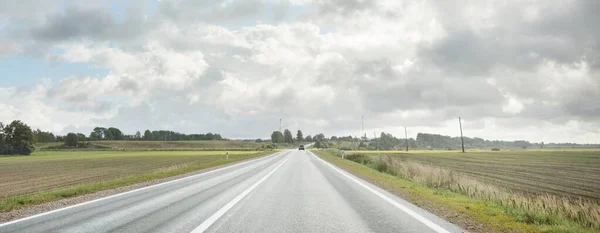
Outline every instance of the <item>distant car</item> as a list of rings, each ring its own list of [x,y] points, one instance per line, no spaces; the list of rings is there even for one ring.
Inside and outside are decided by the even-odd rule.
[[[302,145],[300,145],[299,150],[305,150],[304,146]]]

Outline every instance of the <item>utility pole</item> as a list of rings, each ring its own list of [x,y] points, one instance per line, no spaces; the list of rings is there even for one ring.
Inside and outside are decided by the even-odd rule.
[[[408,143],[407,130],[405,125],[404,129],[405,127],[405,140],[406,150],[408,153]]]
[[[462,152],[463,153],[465,153],[464,144],[463,134],[462,129],[461,117],[459,117],[459,123],[461,136]]]
[[[281,128],[282,122],[281,124],[282,120],[280,117],[280,119],[279,132],[283,133],[282,130],[282,126]]]

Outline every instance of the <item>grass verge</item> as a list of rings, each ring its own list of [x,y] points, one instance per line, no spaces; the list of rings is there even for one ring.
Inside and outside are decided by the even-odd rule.
[[[369,181],[416,204],[425,208],[438,215],[445,218],[470,231],[477,232],[598,232],[598,229],[583,226],[572,220],[544,213],[534,213],[518,206],[507,206],[494,201],[474,198],[462,193],[446,188],[442,185],[432,187],[423,180],[413,180],[378,171],[387,169],[383,163],[371,163],[367,162],[365,157],[355,158],[357,162],[342,159],[330,151],[313,151],[319,156],[345,170]]]
[[[112,189],[120,187],[153,180],[170,177],[192,172],[199,170],[222,165],[264,156],[274,152],[262,152],[241,157],[236,157],[228,159],[222,159],[206,162],[189,163],[171,166],[160,169],[156,172],[120,178],[108,181],[77,185],[71,187],[29,194],[13,196],[0,201],[0,212],[6,212],[52,201],[89,194],[104,190]]]

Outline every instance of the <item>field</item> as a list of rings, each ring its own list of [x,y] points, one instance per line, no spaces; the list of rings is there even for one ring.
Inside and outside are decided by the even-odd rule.
[[[582,232],[586,229],[600,230],[600,156],[600,150],[573,150],[501,151],[497,152],[485,151],[464,153],[433,151],[409,152],[373,151],[345,152],[346,159],[386,174],[423,185],[435,193],[449,192],[467,197],[470,202],[483,202],[486,207],[469,213],[480,221],[488,221],[491,216],[487,210],[492,206],[512,218],[514,222],[541,226],[545,229],[554,229],[549,232]],[[443,199],[431,197],[438,202],[447,202]],[[341,151],[331,151],[339,156]]]
[[[158,151],[233,151],[247,151],[266,150],[268,145],[269,146],[273,144],[269,142],[259,142],[236,140],[222,140],[190,141],[136,141],[123,140],[119,141],[92,141],[88,142],[93,146],[89,148],[78,149],[80,150],[117,150],[140,151],[147,151],[151,150]],[[61,142],[53,142],[51,143],[37,143],[35,147],[37,151],[47,151],[64,150],[64,148],[57,148],[64,144]],[[283,149],[296,148],[302,143],[295,143],[291,144],[279,144],[276,149]]]
[[[549,150],[547,151],[512,151],[490,152],[475,152],[465,153],[439,152],[397,153],[389,156],[398,161],[409,161],[444,168],[462,173],[482,181],[502,187],[517,191],[531,193],[547,193],[567,196],[600,199],[600,150],[575,150],[555,151]]]
[[[256,143],[258,142],[250,142],[238,140],[216,141],[218,140],[196,141],[135,141],[124,140],[120,141],[91,141],[90,143],[97,149],[131,150],[256,150],[271,144],[266,142]],[[42,143],[36,144],[36,148],[40,150],[47,150],[53,147],[62,145],[62,143],[58,142],[56,143]]]
[[[110,181],[122,178],[134,178],[142,175],[164,173],[160,176],[166,176],[175,174],[166,174],[170,171],[189,171],[254,157],[264,154],[264,152],[244,151],[235,151],[229,152],[229,160],[225,160],[225,151],[162,151],[138,152],[116,151],[48,151],[46,152],[36,152],[29,156],[0,157],[0,200],[13,196],[65,188],[77,185]]]
[[[525,194],[500,188],[494,185],[474,179],[461,173],[443,168],[426,165],[412,161],[400,159],[393,154],[382,154],[346,153],[345,160],[340,157],[340,151],[332,150],[316,150],[315,152],[321,157],[358,176],[395,194],[459,225],[471,232],[570,232],[574,233],[597,232],[600,228],[600,204],[596,199],[588,198],[577,198],[547,194]],[[461,154],[437,152],[442,156],[457,156]],[[422,154],[412,154],[418,157]]]

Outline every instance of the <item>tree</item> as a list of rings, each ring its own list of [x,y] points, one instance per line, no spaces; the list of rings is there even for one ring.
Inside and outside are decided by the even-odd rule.
[[[284,141],[284,135],[279,131],[274,131],[271,136],[272,143],[283,143]]]
[[[114,140],[114,138],[112,132],[108,130],[107,130],[105,131],[104,132],[104,138],[102,139],[107,140]]]
[[[325,140],[325,138],[324,134],[320,133],[320,134],[315,135],[313,139],[313,140],[317,141],[321,141]]]
[[[304,138],[306,139],[304,140],[309,142],[313,140],[312,136],[310,135],[308,135]]]
[[[64,145],[71,147],[75,147],[77,146],[79,141],[78,139],[78,135],[74,133],[68,133],[65,138],[64,141]]]
[[[293,137],[291,133],[288,129],[285,129],[284,132],[284,142],[287,143],[293,143]]]
[[[109,128],[108,129],[106,133],[108,138],[108,135],[110,135],[110,139],[107,138],[107,140],[122,140],[123,138],[123,134],[119,129],[112,127],[111,127]]]
[[[34,143],[34,136],[32,131],[30,127],[22,122],[17,120],[15,120],[8,125],[4,127],[4,144],[6,154],[16,154],[27,155],[31,154],[34,150],[33,141]]]
[[[358,148],[359,149],[366,149],[367,147],[367,145],[362,141],[360,141]]]
[[[106,128],[100,127],[95,127],[91,133],[89,138],[91,139],[89,140],[102,140],[106,139],[105,132],[106,134]]]
[[[141,135],[140,131],[137,131],[134,138],[136,139],[134,140],[141,140]]]
[[[144,133],[143,139],[146,140],[151,140],[152,138],[152,132],[150,130],[146,130]]]
[[[382,132],[375,142],[376,149],[385,150],[389,150],[396,149],[402,145],[403,145],[399,139],[395,137],[391,134],[388,134],[384,132]]]
[[[36,142],[45,143],[51,142],[55,142],[56,140],[56,138],[54,134],[50,132],[46,132],[42,131],[39,129],[35,130],[37,131],[33,131],[34,137]]]
[[[304,139],[303,134],[301,130],[298,130],[297,133],[296,140],[300,142],[305,140]]]
[[[77,137],[79,142],[86,141],[87,139],[85,135],[80,133],[77,133]]]
[[[328,148],[328,143],[326,141],[322,141],[318,140],[318,142],[317,140],[313,146],[315,148]]]

